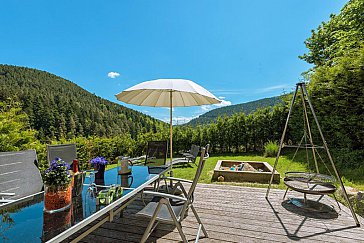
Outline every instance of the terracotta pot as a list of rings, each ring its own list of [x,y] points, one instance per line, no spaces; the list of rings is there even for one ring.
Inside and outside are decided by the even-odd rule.
[[[66,188],[60,188],[56,191],[52,190],[46,184],[45,188],[44,199],[44,203],[45,211],[50,211],[57,210],[57,211],[68,208],[71,204],[72,200],[72,186],[70,185]]]

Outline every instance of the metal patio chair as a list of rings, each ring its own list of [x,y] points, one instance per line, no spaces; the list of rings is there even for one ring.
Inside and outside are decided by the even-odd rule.
[[[70,165],[72,164],[74,159],[77,159],[77,153],[76,144],[72,143],[73,144],[63,144],[51,145],[47,145],[47,159],[49,164],[56,158],[60,158],[66,162]]]
[[[152,174],[157,173],[161,170],[165,170],[167,166],[166,163],[167,159],[168,143],[167,141],[148,141],[146,157],[145,158],[145,163],[144,161],[145,166],[148,166],[149,172],[150,173]]]
[[[7,203],[21,198],[35,194],[42,191],[43,185],[42,178],[37,166],[37,156],[35,150],[24,150],[26,151],[6,152],[0,152],[0,205],[3,203]]]
[[[188,242],[182,228],[182,222],[186,216],[187,211],[190,207],[199,224],[199,226],[196,237],[196,243],[199,240],[201,231],[204,233],[205,237],[209,237],[193,205],[194,197],[194,192],[199,178],[202,172],[205,162],[208,157],[208,152],[209,144],[206,148],[202,148],[200,159],[196,172],[195,177],[193,181],[170,177],[166,178],[176,182],[172,190],[171,194],[149,191],[144,191],[143,194],[154,195],[153,199],[140,211],[136,214],[140,216],[151,218],[149,223],[141,240],[142,243],[146,242],[149,237],[160,221],[161,222],[171,223],[176,226],[184,243]],[[176,190],[178,187],[183,192],[183,196],[177,196],[173,194],[173,190]],[[191,184],[190,189],[187,191],[183,186],[182,182]]]
[[[183,155],[187,160],[189,162],[194,162],[192,163],[196,164],[196,159],[198,156],[198,154],[200,150],[200,146],[193,144],[191,147],[190,151],[187,153],[183,153]]]
[[[196,164],[196,160],[198,156],[198,154],[200,150],[200,146],[194,145],[192,145],[190,150],[189,151],[182,154],[183,157],[179,158],[174,158],[172,162],[172,165],[176,165],[183,164],[185,165],[189,163],[190,162],[194,162],[192,163]]]

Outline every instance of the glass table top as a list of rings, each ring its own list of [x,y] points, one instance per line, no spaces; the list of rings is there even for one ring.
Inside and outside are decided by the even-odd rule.
[[[0,242],[44,242],[49,240],[97,212],[106,206],[96,206],[96,193],[87,186],[95,180],[92,177],[86,176],[82,190],[79,196],[73,197],[71,206],[63,211],[59,212],[51,213],[44,212],[44,194],[40,193],[29,199],[22,202],[12,203],[11,206],[0,208],[0,215],[1,219],[0,226]],[[152,179],[158,179],[159,175],[163,170],[151,172],[147,166],[132,166],[132,172],[128,175],[118,175],[116,167],[105,172],[104,182],[100,181],[95,181],[98,185],[102,184],[107,185],[117,184],[131,189],[124,189],[122,197],[137,189],[141,189],[145,183]],[[98,190],[104,189],[99,187]]]

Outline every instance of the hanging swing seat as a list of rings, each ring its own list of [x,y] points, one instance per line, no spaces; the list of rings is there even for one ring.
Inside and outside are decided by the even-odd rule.
[[[335,180],[332,176],[322,174],[306,172],[286,172],[286,176],[284,179],[284,184],[289,188],[295,191],[307,194],[321,195],[332,194],[336,191]]]

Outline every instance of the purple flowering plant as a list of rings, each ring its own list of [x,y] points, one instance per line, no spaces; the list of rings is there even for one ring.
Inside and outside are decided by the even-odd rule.
[[[49,169],[45,170],[43,180],[44,178],[44,183],[51,189],[49,190],[55,191],[65,189],[68,187],[71,181],[71,176],[69,172],[70,168],[70,166],[64,161],[60,158],[55,158],[51,163]]]
[[[91,165],[95,167],[95,166],[104,165],[108,164],[108,162],[105,158],[101,156],[102,157],[96,157],[90,160]]]

